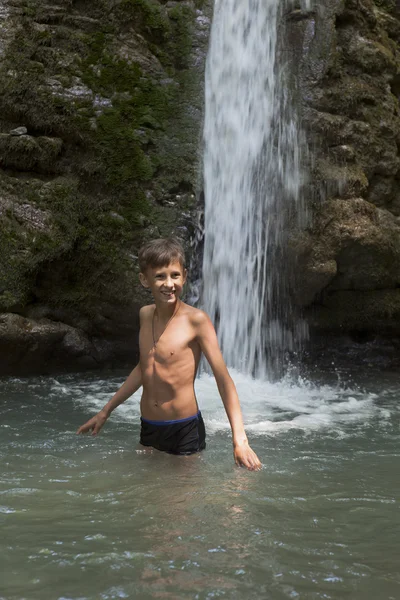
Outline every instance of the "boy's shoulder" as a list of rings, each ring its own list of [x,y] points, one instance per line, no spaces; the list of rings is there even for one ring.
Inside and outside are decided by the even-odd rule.
[[[146,305],[140,308],[139,313],[140,321],[142,322],[147,317],[152,316],[153,312],[154,314],[155,305],[153,304],[149,305]]]
[[[196,326],[202,325],[205,322],[210,320],[206,312],[202,310],[186,304],[182,303],[184,307],[185,312],[193,325]]]
[[[194,326],[200,326],[205,323],[210,321],[209,317],[206,312],[200,309],[194,307],[183,302],[181,302],[181,306],[179,309],[180,312],[186,315],[190,322]],[[149,318],[152,318],[154,313],[155,307],[155,303],[150,305],[146,305],[140,308],[139,314],[141,322],[142,322]]]

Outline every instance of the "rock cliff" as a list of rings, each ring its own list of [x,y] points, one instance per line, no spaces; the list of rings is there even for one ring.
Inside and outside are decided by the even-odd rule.
[[[203,76],[212,4],[211,0],[58,0],[57,4],[39,0],[0,0],[0,374],[83,368],[134,361],[137,347],[136,339],[138,306],[146,299],[137,282],[137,248],[149,237],[173,234],[188,240],[197,189],[203,102]]]
[[[294,295],[295,300],[305,311],[314,344],[319,338],[318,353],[324,347],[328,356],[335,338],[339,346],[338,353],[350,351],[368,361],[380,354],[379,342],[385,343],[383,363],[400,364],[400,345],[396,338],[400,332],[400,83],[400,4],[394,0],[325,0],[307,11],[299,7],[286,15],[289,40],[296,60],[292,58],[303,125],[307,133],[310,150],[310,179],[305,191],[313,216],[305,232],[293,234],[291,241],[293,260],[297,261],[298,280]]]

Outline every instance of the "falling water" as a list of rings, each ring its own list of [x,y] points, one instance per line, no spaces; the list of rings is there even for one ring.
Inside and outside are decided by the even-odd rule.
[[[216,0],[206,75],[206,95],[204,175],[205,179],[205,236],[203,274],[205,307],[217,326],[220,342],[228,365],[257,376],[270,375],[283,361],[285,353],[296,349],[296,324],[291,323],[287,266],[284,256],[284,240],[289,222],[298,211],[293,210],[299,203],[300,194],[299,135],[295,117],[290,108],[284,70],[278,61],[278,29],[282,2],[278,0]]]

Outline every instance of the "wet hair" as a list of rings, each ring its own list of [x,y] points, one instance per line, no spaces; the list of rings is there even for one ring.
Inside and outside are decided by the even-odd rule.
[[[174,262],[179,262],[184,269],[185,267],[185,257],[183,248],[179,241],[173,238],[162,238],[148,241],[139,251],[139,262],[140,272],[145,273],[148,268],[154,268],[165,267]]]

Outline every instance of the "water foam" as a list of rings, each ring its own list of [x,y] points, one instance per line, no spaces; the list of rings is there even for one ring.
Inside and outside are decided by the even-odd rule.
[[[391,417],[391,411],[377,403],[377,394],[352,387],[314,384],[300,379],[295,383],[288,380],[273,383],[257,380],[236,371],[231,372],[239,395],[247,431],[254,435],[274,435],[296,429],[305,433],[330,431],[343,436],[349,426],[367,426],[372,420],[385,421]],[[229,430],[229,424],[213,377],[203,374],[196,382],[196,393],[209,434]],[[54,383],[52,392],[59,395],[61,389],[73,396],[78,403],[95,412],[101,409],[122,382],[112,379],[84,385],[80,382],[70,385]],[[139,405],[141,392],[133,394],[131,399],[122,405],[112,414],[111,419],[119,421],[139,421],[140,413]]]

